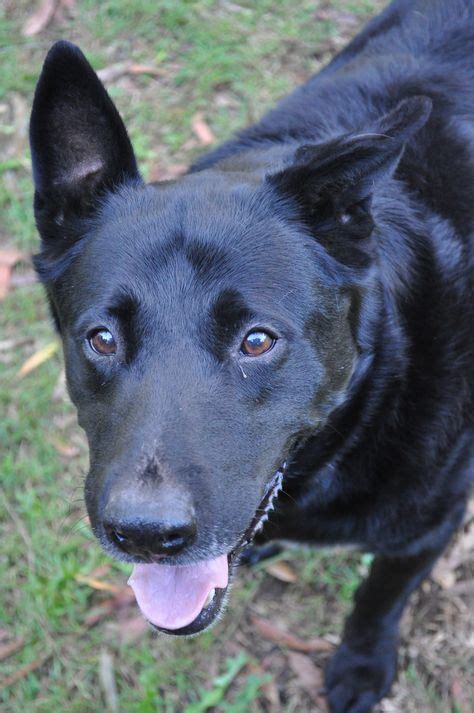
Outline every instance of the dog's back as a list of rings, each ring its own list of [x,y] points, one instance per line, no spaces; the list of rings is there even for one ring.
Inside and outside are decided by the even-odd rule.
[[[401,174],[414,190],[422,189],[424,198],[464,235],[472,233],[474,217],[471,196],[474,179],[474,0],[395,0],[378,16],[324,69],[282,101],[260,121],[197,162],[195,168],[200,169],[248,148],[277,144],[282,142],[323,141],[359,127],[364,128],[407,96],[422,95],[432,97],[434,109],[429,135],[425,131],[422,142],[415,138],[400,165]]]

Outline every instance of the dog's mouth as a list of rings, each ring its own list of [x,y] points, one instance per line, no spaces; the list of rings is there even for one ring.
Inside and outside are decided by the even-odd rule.
[[[229,579],[242,551],[263,527],[281,488],[286,465],[285,463],[268,484],[264,495],[249,526],[233,549],[228,553],[214,559],[200,561],[190,565],[136,564],[128,583],[132,587],[138,604],[143,614],[154,627],[165,633],[173,635],[192,635],[202,631],[215,621],[224,604],[229,584]]]

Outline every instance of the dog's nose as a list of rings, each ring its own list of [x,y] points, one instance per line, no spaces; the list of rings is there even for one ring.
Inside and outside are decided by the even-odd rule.
[[[196,537],[196,526],[195,521],[183,523],[144,522],[142,519],[132,522],[121,519],[119,522],[109,520],[105,525],[105,529],[109,537],[116,546],[127,554],[151,559],[156,556],[171,555],[177,555],[190,546]]]
[[[160,556],[168,556],[180,554],[196,540],[197,528],[194,507],[182,496],[174,498],[158,493],[153,495],[144,493],[142,497],[137,497],[136,493],[125,491],[111,495],[104,511],[103,522],[105,532],[113,544],[127,554],[150,560]]]

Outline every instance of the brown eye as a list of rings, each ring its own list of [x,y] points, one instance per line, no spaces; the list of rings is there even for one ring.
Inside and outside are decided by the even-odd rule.
[[[271,335],[264,331],[256,330],[249,333],[243,341],[241,347],[241,351],[244,355],[257,357],[269,351],[273,346],[276,340]]]
[[[114,337],[110,331],[104,328],[102,328],[92,333],[89,337],[89,344],[94,351],[100,355],[106,355],[106,356],[115,354],[117,350],[117,345]]]

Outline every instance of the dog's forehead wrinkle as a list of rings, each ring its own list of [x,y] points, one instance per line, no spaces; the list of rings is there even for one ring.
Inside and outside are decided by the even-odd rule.
[[[214,186],[208,187],[205,182],[192,190],[178,184],[166,189],[144,188],[127,194],[126,199],[121,199],[121,194],[115,195],[101,214],[101,224],[107,226],[107,237],[112,243],[113,235],[117,234],[120,240],[126,240],[127,233],[137,240],[141,236],[143,241],[154,244],[159,248],[177,234],[183,234],[185,241],[196,240],[214,244],[218,247],[231,249],[234,240],[238,240],[238,249],[259,249],[257,237],[261,239],[267,234],[269,241],[275,242],[275,236],[279,231],[290,249],[293,240],[287,241],[282,220],[273,212],[268,210],[270,197],[263,191],[242,191],[230,190],[220,181]],[[201,174],[195,174],[191,177],[196,181],[196,176]]]
[[[203,316],[211,313],[217,295],[226,291],[238,291],[243,295],[249,313],[273,315],[297,324],[302,310],[297,308],[302,299],[311,300],[313,291],[309,277],[293,269],[291,262],[282,255],[280,260],[272,261],[268,256],[268,251],[248,251],[233,258],[228,255],[236,250],[235,246],[218,247],[213,243],[186,241],[183,249],[174,249],[171,242],[165,246],[153,247],[145,254],[133,253],[131,247],[125,247],[119,263],[110,267],[111,274],[99,284],[91,287],[90,296],[91,303],[97,302],[98,294],[109,310],[130,317],[132,310],[124,310],[125,305],[132,307],[136,319],[155,324],[162,329],[184,328],[199,331],[203,322]],[[111,286],[119,282],[118,288]]]
[[[104,276],[113,282],[112,274],[117,274],[139,293],[139,304],[155,312],[157,320],[178,310],[189,315],[190,308],[195,316],[197,303],[201,314],[211,307],[207,295],[210,287],[221,290],[223,282],[228,287],[247,287],[248,298],[257,308],[271,312],[276,306],[286,320],[298,319],[294,309],[299,294],[310,293],[306,236],[293,227],[286,225],[276,216],[271,217],[254,196],[243,195],[238,198],[227,191],[199,191],[173,187],[161,189],[141,189],[132,194],[136,211],[129,205],[126,210],[127,220],[117,220],[110,205],[108,213],[109,223],[101,228],[97,253],[102,261]],[[207,192],[210,203],[207,207],[203,198]],[[317,275],[318,269],[316,260],[313,268]],[[111,202],[119,204],[119,195]],[[170,200],[163,202],[163,194]],[[107,250],[102,249],[105,241]]]
[[[150,185],[111,194],[105,203],[100,214],[101,222],[109,222],[113,220],[119,222],[140,221],[144,224],[148,221],[160,220],[164,223],[179,229],[187,222],[198,227],[212,225],[213,218],[217,220],[226,216],[229,223],[237,217],[253,220],[264,217],[265,211],[260,197],[254,186],[238,185],[228,181],[224,173],[212,172],[214,178],[212,182],[207,181],[204,172],[199,174],[190,174],[171,184]]]

